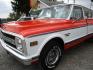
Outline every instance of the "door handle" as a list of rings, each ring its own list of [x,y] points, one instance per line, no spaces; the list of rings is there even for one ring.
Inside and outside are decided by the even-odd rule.
[[[66,33],[65,36],[70,36],[71,33]]]

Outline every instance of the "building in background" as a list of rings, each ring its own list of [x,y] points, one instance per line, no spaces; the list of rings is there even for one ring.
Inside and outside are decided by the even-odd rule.
[[[65,2],[62,0],[30,0],[30,5],[32,9],[43,8],[53,5],[62,4]]]
[[[39,8],[44,8],[50,6],[40,0],[38,0],[38,4],[39,2],[38,7]]]
[[[48,6],[60,4],[63,4],[65,2],[62,0],[39,0],[47,4]]]
[[[91,0],[62,0],[65,2],[63,3],[75,4],[73,3],[84,6],[88,8],[90,8],[91,2]],[[91,9],[93,10],[93,5],[92,3]]]
[[[78,5],[81,5],[91,9],[90,8],[93,9],[93,5],[91,6],[91,0],[30,0],[31,3],[31,5],[33,8],[43,8],[48,6],[51,6],[52,5],[62,4],[65,3],[68,4],[69,3],[69,4],[78,4]],[[91,6],[91,7],[90,7]]]

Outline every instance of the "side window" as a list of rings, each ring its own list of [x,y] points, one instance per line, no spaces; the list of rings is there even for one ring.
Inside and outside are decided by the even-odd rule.
[[[93,18],[93,10],[91,10],[91,18]]]
[[[58,7],[54,7],[56,13],[55,16],[57,18],[67,18],[69,15],[70,10],[70,6],[56,6]]]
[[[92,18],[92,10],[90,10],[89,13],[89,18]]]
[[[74,6],[73,13],[72,11],[71,19],[78,20],[85,18],[83,16],[83,11],[81,7]]]
[[[93,17],[93,10],[92,12],[92,19]]]
[[[84,8],[84,13],[87,18],[89,18],[89,10],[86,8]]]
[[[84,13],[87,18],[93,18],[93,11],[87,8],[84,8]]]

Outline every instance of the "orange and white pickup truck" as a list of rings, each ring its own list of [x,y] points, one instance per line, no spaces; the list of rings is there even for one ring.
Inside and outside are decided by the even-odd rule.
[[[8,22],[10,23],[4,24],[2,25],[1,34],[2,32],[2,37],[0,40],[1,43],[4,49],[16,58],[21,62],[26,65],[29,65],[37,61],[39,61],[39,62],[41,66],[44,70],[48,70],[53,69],[58,65],[59,61],[63,58],[63,54],[64,50],[65,50],[73,46],[75,46],[80,43],[87,39],[91,38],[93,35],[93,11],[85,7],[79,5],[71,4],[63,4],[61,5],[57,5],[41,9],[40,13],[36,19],[30,20],[25,20],[13,22]]]

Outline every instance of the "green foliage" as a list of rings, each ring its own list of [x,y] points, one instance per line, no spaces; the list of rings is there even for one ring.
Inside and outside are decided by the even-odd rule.
[[[25,13],[27,16],[30,9],[30,2],[29,1],[31,0],[13,0],[12,2],[11,0],[13,11],[17,12],[18,14],[23,13]]]
[[[13,19],[17,19],[23,14],[24,14],[28,15],[30,8],[30,2],[29,1],[31,0],[15,0],[11,1],[13,11],[14,12],[9,14],[9,18]]]
[[[14,12],[13,12],[11,13],[10,13],[8,18],[6,19],[11,20],[16,20],[22,15],[18,15]]]

